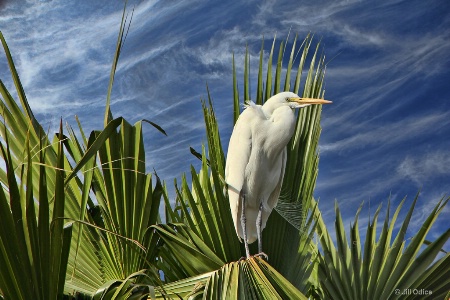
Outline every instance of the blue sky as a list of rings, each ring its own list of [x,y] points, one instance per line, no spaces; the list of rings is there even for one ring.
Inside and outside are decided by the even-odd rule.
[[[303,38],[309,31],[322,41],[323,50],[329,60],[325,82],[326,98],[335,102],[323,109],[322,124],[320,172],[315,193],[326,221],[332,229],[334,217],[334,200],[338,201],[344,217],[345,226],[349,225],[360,203],[365,202],[360,225],[362,229],[371,214],[382,201],[385,209],[389,195],[394,207],[407,195],[406,211],[418,190],[422,191],[411,227],[412,235],[440,198],[450,193],[450,6],[441,0],[415,1],[280,1],[129,1],[129,7],[135,7],[132,23],[119,64],[112,100],[112,111],[115,116],[121,115],[133,122],[146,118],[166,129],[167,138],[149,126],[145,128],[148,171],[154,168],[169,185],[192,165],[199,166],[198,160],[189,153],[189,146],[200,149],[205,137],[200,98],[206,98],[206,82],[213,97],[223,142],[226,148],[232,128],[232,105],[231,52],[235,53],[238,72],[242,73],[243,57],[247,43],[251,51],[251,64],[256,67],[262,35],[266,40],[266,56],[275,33],[280,40],[286,38],[290,30]],[[55,130],[61,117],[75,127],[74,115],[78,115],[86,131],[101,128],[108,81],[123,5],[122,1],[52,1],[20,0],[16,1],[0,1],[0,28],[7,40],[32,108],[44,127]],[[449,227],[450,205],[438,220],[429,238],[433,239]],[[5,59],[0,58],[0,78],[13,90]]]

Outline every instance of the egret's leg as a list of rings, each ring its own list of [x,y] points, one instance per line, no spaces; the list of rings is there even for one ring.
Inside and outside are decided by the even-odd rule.
[[[262,224],[262,213],[263,207],[262,202],[259,206],[258,215],[256,219],[256,233],[258,236],[258,254],[255,255],[255,257],[258,257],[263,256],[268,262],[269,258],[263,251],[262,253],[262,228],[261,230]]]
[[[268,262],[268,257],[262,250],[262,218],[263,204],[261,203],[259,207],[259,209],[256,222],[257,231],[258,245],[258,254],[255,255],[255,257],[264,257]]]
[[[242,194],[242,190],[241,193],[241,197],[240,197],[242,200],[242,205],[241,210],[242,208],[241,215],[241,221],[243,232],[243,236],[245,249],[246,253],[246,257],[249,258],[250,256],[249,248],[247,238],[246,224],[245,207],[245,195]]]
[[[262,224],[262,215],[263,205],[261,202],[260,204],[256,221],[257,234],[258,244],[258,253],[262,253],[262,228],[261,230]]]

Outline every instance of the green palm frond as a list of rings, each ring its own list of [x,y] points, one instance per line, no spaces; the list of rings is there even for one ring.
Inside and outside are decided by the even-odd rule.
[[[3,36],[0,32],[0,36],[8,62],[12,77],[21,103],[21,108],[17,103],[1,81],[0,82],[0,92],[2,99],[0,102],[0,114],[5,122],[0,125],[0,134],[4,140],[9,137],[8,141],[11,154],[12,163],[19,166],[25,162],[27,152],[25,146],[29,145],[32,162],[32,172],[35,176],[40,173],[39,157],[39,153],[42,149],[46,149],[45,161],[44,164],[52,167],[47,169],[48,179],[47,184],[50,190],[55,190],[56,166],[58,158],[57,147],[59,140],[57,139],[51,142],[39,123],[36,120],[29,106],[12,58]],[[79,210],[76,199],[79,195],[76,186],[72,185],[73,188],[66,194],[68,208],[66,212],[71,217],[75,217]],[[33,182],[33,194],[39,198],[39,186],[37,182]],[[2,168],[0,172],[0,179],[5,185],[7,180],[7,176]],[[64,155],[64,168],[69,164]],[[50,202],[50,211],[53,211],[53,202]],[[13,172],[20,172],[16,168]]]
[[[216,271],[206,273],[170,283],[163,286],[164,292],[157,288],[156,299],[261,299],[307,299],[304,295],[297,290],[289,281],[284,278],[272,267],[266,262],[260,258],[252,257],[252,258],[226,264]]]
[[[433,297],[440,299],[448,299],[450,296],[450,291],[449,282],[448,278],[450,278],[450,255],[448,252],[444,257],[438,260],[434,263],[418,278],[409,286],[414,287],[419,291],[432,291]],[[424,295],[415,295],[411,293],[404,299],[422,299]],[[449,234],[447,230],[446,234],[448,239]]]
[[[145,299],[149,296],[151,300],[156,298],[155,287],[151,285],[138,282],[145,282],[148,277],[146,270],[141,270],[129,275],[129,276],[123,280],[116,279],[107,282],[98,289],[92,298],[94,300],[122,299],[136,300],[141,299]]]
[[[1,115],[5,123],[0,124],[0,132],[4,140],[8,137],[9,162],[12,166],[28,166],[28,172],[41,179],[42,166],[45,166],[45,190],[39,180],[30,181],[31,187],[25,189],[37,204],[36,209],[43,217],[38,222],[43,222],[46,217],[50,223],[54,218],[72,220],[77,223],[73,228],[73,238],[69,248],[70,253],[63,266],[57,270],[67,270],[67,282],[55,284],[56,278],[51,283],[60,289],[58,293],[62,293],[61,287],[65,288],[66,292],[76,291],[91,295],[105,282],[116,279],[121,280],[139,270],[147,269],[148,275],[154,282],[158,282],[159,278],[154,271],[155,251],[149,251],[154,245],[153,231],[147,229],[159,221],[159,209],[163,188],[159,178],[146,173],[142,129],[142,122],[131,125],[122,118],[113,119],[107,104],[105,115],[109,121],[102,131],[91,133],[87,140],[80,124],[81,142],[72,128],[68,126],[68,136],[59,133],[51,143],[48,136],[44,134],[42,128],[34,118],[23,91],[11,56],[2,35],[0,35],[22,106],[20,107],[0,81],[1,102]],[[4,186],[9,186],[13,175],[22,180],[17,184],[25,184],[28,177],[22,175],[23,171],[21,167],[16,167],[0,171],[0,180]],[[52,246],[52,257],[59,257],[55,251],[61,251],[61,244]],[[123,17],[118,43],[122,43],[124,22]],[[150,121],[143,120],[161,131],[163,129]],[[144,251],[129,240],[135,241],[143,246]],[[116,52],[112,74],[119,56]],[[64,206],[54,199],[64,199]],[[65,178],[61,179],[60,173],[68,174]],[[39,271],[39,265],[32,266]],[[64,151],[58,150],[63,145]],[[29,288],[30,293],[36,292]],[[46,155],[40,155],[44,150]],[[62,221],[52,221],[56,224]],[[115,49],[120,52],[121,47]]]
[[[165,135],[164,130],[153,122],[146,120],[139,121],[132,125],[121,117],[112,119],[108,100],[105,110],[105,128],[98,132],[92,132],[88,141],[84,135],[81,125],[78,125],[84,139],[80,143],[72,129],[68,149],[72,159],[77,163],[69,177],[77,178],[77,173],[84,166],[83,177],[90,180],[91,186],[83,186],[83,191],[90,191],[95,195],[101,215],[101,224],[96,224],[92,217],[90,221],[93,226],[87,230],[91,236],[84,239],[83,247],[79,241],[75,253],[79,254],[69,262],[69,272],[71,280],[67,285],[75,289],[84,289],[90,293],[106,282],[115,282],[115,280],[122,280],[140,270],[147,269],[147,277],[152,279],[152,284],[157,283],[159,279],[155,274],[154,266],[156,257],[154,231],[148,229],[153,225],[157,224],[159,219],[159,209],[164,190],[158,176],[146,173],[145,152],[143,138],[143,123],[149,123]],[[124,29],[126,20],[123,16],[111,75],[110,90],[123,41]],[[87,280],[85,270],[91,269],[93,260],[97,267],[90,273]],[[100,232],[92,229],[99,225],[107,230]],[[136,243],[143,245],[142,249],[136,248]],[[108,99],[112,96],[108,92]],[[98,163],[95,159],[98,154]]]
[[[337,248],[335,248],[330,236],[319,215],[319,222],[320,241],[324,253],[320,256],[319,271],[319,278],[327,299],[403,299],[402,291],[429,288],[433,293],[433,299],[441,299],[448,291],[450,280],[442,275],[450,272],[448,255],[438,260],[431,266],[436,257],[450,237],[450,230],[446,231],[436,240],[420,251],[426,236],[434,222],[450,198],[440,200],[417,232],[407,245],[405,236],[418,196],[417,194],[393,242],[391,241],[394,234],[395,223],[405,199],[401,202],[390,220],[390,205],[388,205],[384,222],[377,241],[376,230],[380,206],[371,220],[368,224],[364,247],[362,248],[358,225],[358,217],[360,210],[356,214],[354,223],[350,229],[350,242],[347,239],[341,215],[338,207],[336,204],[336,232]],[[437,282],[435,278],[439,278],[443,281]]]
[[[221,267],[225,262],[218,257],[214,251],[210,249],[206,243],[189,227],[183,224],[161,224],[154,227],[156,233],[164,244],[159,251],[161,260],[158,265],[165,275],[165,278],[168,282],[188,277],[197,275],[215,270]]]
[[[72,236],[73,227],[71,223],[65,224],[64,219],[65,196],[64,189],[64,157],[62,141],[58,141],[56,171],[53,178],[49,177],[48,168],[45,163],[46,148],[39,147],[38,163],[34,164],[29,141],[25,145],[25,163],[16,166],[10,150],[8,135],[5,135],[5,143],[0,142],[2,156],[6,166],[6,173],[7,179],[3,182],[0,191],[0,219],[2,223],[0,231],[0,289],[6,299],[58,299],[62,297],[64,288],[67,264]],[[40,192],[40,205],[36,206],[33,191],[36,184]],[[55,182],[54,190],[50,189],[47,183],[51,178]],[[53,213],[49,213],[49,202],[53,202]],[[37,166],[39,170],[38,174],[33,173],[33,169]]]
[[[75,288],[82,288],[89,290],[83,270],[89,269],[95,259],[98,266],[97,272],[93,274],[98,280],[94,286],[98,286],[107,281],[118,279],[123,279],[135,272],[144,268],[152,268],[149,264],[154,262],[155,257],[150,255],[153,251],[148,251],[151,247],[153,232],[147,229],[158,222],[160,205],[163,188],[159,178],[146,173],[145,164],[145,153],[143,144],[142,121],[132,125],[122,118],[118,118],[111,121],[102,132],[93,132],[89,140],[85,140],[85,152],[74,135],[70,141],[77,141],[69,145],[68,152],[73,154],[72,159],[79,163],[87,162],[95,156],[89,157],[93,153],[98,153],[100,165],[89,169],[85,169],[84,179],[89,178],[88,173],[92,176],[92,190],[100,208],[104,229],[116,234],[98,233],[93,228],[87,230],[92,234],[92,238],[84,240],[84,248],[79,244],[74,252],[89,257],[85,260],[74,257],[69,266],[69,272],[71,276],[70,287]],[[143,252],[133,243],[126,242],[127,238],[139,242],[147,250]],[[77,164],[74,171],[79,169]],[[106,136],[101,135],[106,132]],[[88,281],[93,282],[93,278]]]

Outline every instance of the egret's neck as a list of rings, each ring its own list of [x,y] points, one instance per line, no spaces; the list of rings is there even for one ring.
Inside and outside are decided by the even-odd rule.
[[[269,127],[269,132],[268,137],[266,142],[270,145],[270,151],[269,156],[278,155],[286,146],[290,140],[295,130],[295,120],[296,122],[294,111],[290,107],[286,106],[282,106],[274,110],[269,120],[273,123]]]

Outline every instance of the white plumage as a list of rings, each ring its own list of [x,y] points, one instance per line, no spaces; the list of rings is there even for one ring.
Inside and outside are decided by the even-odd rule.
[[[283,180],[286,162],[286,147],[295,130],[296,117],[294,113],[294,109],[314,104],[332,103],[329,101],[320,99],[302,98],[292,92],[282,92],[268,99],[263,106],[250,102],[238,118],[230,139],[226,163],[225,178],[228,188],[229,201],[235,228],[238,237],[244,239],[242,219],[242,206],[245,212],[247,238],[245,242],[247,256],[249,256],[247,243],[252,243],[259,238],[259,251],[262,252],[260,232],[265,228],[269,215],[277,204]],[[260,220],[257,219],[260,213]]]

